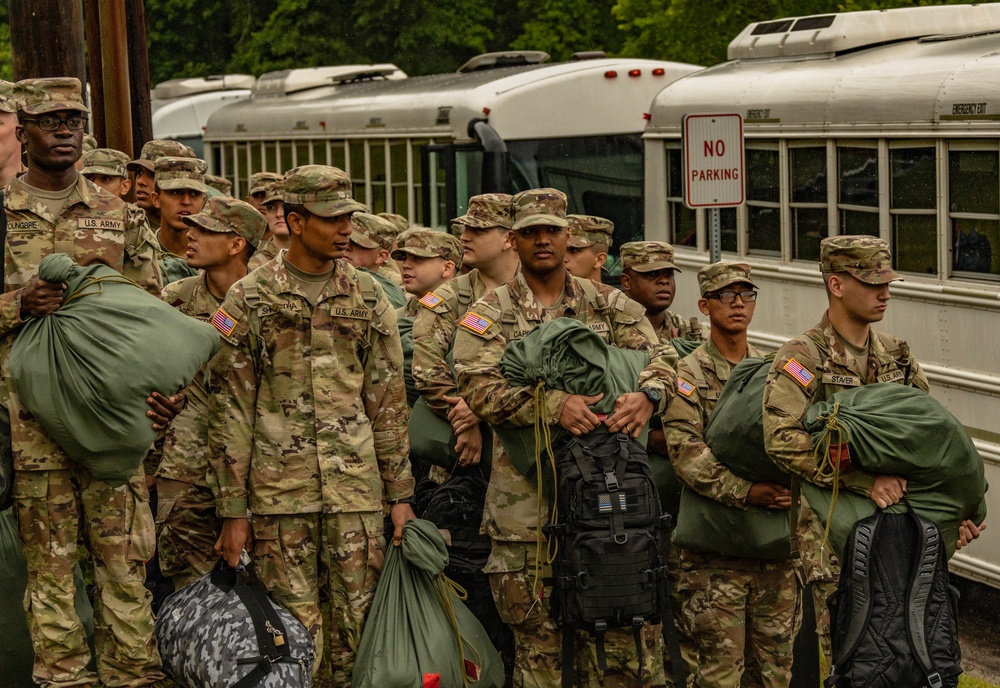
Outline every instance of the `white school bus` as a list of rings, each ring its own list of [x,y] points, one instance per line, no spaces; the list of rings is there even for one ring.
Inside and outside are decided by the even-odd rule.
[[[618,58],[582,59],[547,65],[545,52],[492,53],[474,58],[454,73],[396,79],[393,65],[374,65],[339,74],[307,89],[289,90],[281,84],[296,73],[260,76],[250,99],[218,110],[210,119],[204,136],[209,169],[234,181],[234,195],[245,193],[250,173],[262,170],[282,172],[301,164],[331,164],[350,172],[356,197],[377,212],[396,212],[421,225],[442,228],[465,211],[469,196],[486,192],[510,192],[541,186],[557,187],[568,194],[570,212],[600,215],[616,222],[616,242],[642,237],[642,133],[650,101],[664,86],[699,67],[671,62]]]
[[[892,299],[882,329],[908,341],[931,382],[932,391],[968,429],[986,463],[987,479],[1000,486],[1000,287],[1000,4],[912,8],[800,17],[751,24],[729,44],[728,61],[675,81],[656,96],[644,137],[646,172],[646,237],[674,244],[680,269],[676,309],[683,314],[697,314],[695,271],[708,262],[706,212],[684,208],[682,193],[681,127],[684,114],[737,112],[744,118],[746,204],[722,211],[722,258],[750,263],[760,290],[750,340],[771,351],[818,322],[827,302],[818,267],[820,238],[841,234],[871,234],[890,241],[896,268],[906,280],[892,284]],[[1000,529],[994,528],[950,561],[954,572],[1000,587]],[[1000,511],[1000,495],[995,488],[986,495],[993,520]]]

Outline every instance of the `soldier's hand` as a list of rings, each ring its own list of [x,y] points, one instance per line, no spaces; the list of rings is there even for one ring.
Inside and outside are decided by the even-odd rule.
[[[482,435],[478,425],[474,425],[463,432],[457,434],[457,441],[455,446],[455,450],[459,455],[459,465],[465,467],[479,464],[481,458],[482,444]]]
[[[612,433],[621,432],[637,438],[653,414],[654,408],[653,404],[646,395],[640,392],[635,392],[622,395],[616,400],[614,413],[604,422]]]
[[[977,526],[973,521],[966,519],[960,524],[959,531],[959,535],[957,543],[957,549],[961,549],[969,544],[974,540],[978,538],[981,533],[986,527],[985,521]]]
[[[151,396],[146,399],[147,403],[151,408],[145,413],[153,422],[152,428],[156,431],[164,430],[169,424],[183,409],[186,403],[186,394],[182,391],[167,397],[158,392],[152,392]]]
[[[239,518],[226,518],[223,524],[221,534],[215,545],[215,554],[222,558],[234,569],[238,566],[242,550],[252,553],[253,543],[251,524],[246,517]]]
[[[453,431],[458,435],[469,429],[470,427],[477,426],[480,420],[470,408],[465,400],[460,397],[453,397],[445,395],[443,398],[446,402],[453,405],[449,412],[447,417],[452,426]]]
[[[779,484],[770,482],[755,482],[751,487],[747,496],[746,501],[747,505],[777,510],[789,509],[791,505],[791,493],[789,489]]]
[[[28,285],[21,290],[21,318],[34,317],[45,317],[56,311],[61,306],[66,287],[64,283],[47,282],[35,276]]]
[[[667,445],[665,439],[664,430],[657,428],[649,430],[647,445],[648,450],[659,454],[663,456],[668,456],[669,454]]]
[[[597,415],[587,407],[603,398],[603,393],[594,396],[570,395],[564,405],[558,421],[560,426],[575,435],[582,435],[596,428],[601,422]]]
[[[901,477],[892,475],[877,475],[872,489],[869,496],[879,508],[885,508],[899,502],[906,493],[906,488],[907,480]]]
[[[397,503],[390,506],[390,517],[394,526],[393,543],[397,546],[401,544],[404,526],[407,521],[415,519],[416,517],[410,504],[402,503]]]

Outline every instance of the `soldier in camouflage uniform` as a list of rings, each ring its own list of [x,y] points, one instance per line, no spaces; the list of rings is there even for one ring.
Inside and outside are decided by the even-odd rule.
[[[215,191],[220,195],[225,196],[230,196],[232,188],[232,184],[230,180],[220,176],[206,174],[205,179],[205,184]]]
[[[83,154],[83,167],[80,173],[96,185],[115,196],[124,200],[131,189],[132,184],[128,176],[126,167],[130,160],[129,156],[120,151],[106,148],[100,148]]]
[[[822,470],[813,451],[812,438],[802,425],[808,408],[845,389],[878,382],[905,384],[929,391],[928,382],[906,342],[871,329],[871,325],[882,320],[889,297],[889,283],[900,278],[894,270],[886,241],[868,236],[836,236],[821,241],[821,267],[830,306],[818,325],[781,347],[771,367],[764,396],[763,422],[766,449],[776,464],[796,476],[825,487],[832,487],[830,473]],[[832,665],[829,636],[829,615],[825,601],[835,588],[840,566],[834,554],[823,544],[823,527],[803,497],[799,509],[797,533],[806,582],[813,584],[818,632],[828,666]],[[846,445],[831,447],[831,456],[822,460],[840,463],[840,486],[870,497],[880,508],[898,502],[905,492],[905,480],[896,476],[871,474],[851,465]]]
[[[10,414],[14,468],[13,498],[28,574],[25,608],[35,652],[33,679],[43,686],[97,685],[98,675],[105,686],[148,686],[163,678],[155,642],[150,593],[145,588],[143,562],[153,555],[154,533],[147,492],[141,470],[126,484],[113,488],[74,464],[45,431],[8,384],[7,358],[18,329],[29,317],[47,317],[61,306],[65,285],[41,281],[37,276],[39,261],[51,252],[65,252],[81,265],[106,264],[158,297],[162,284],[154,256],[154,240],[144,216],[92,184],[76,172],[88,110],[82,101],[80,81],[71,78],[29,79],[16,84],[20,103],[18,137],[25,144],[29,170],[4,190],[7,229],[4,294],[0,297],[0,333],[7,335],[0,346],[0,398]],[[95,571],[97,674],[87,668],[91,656],[82,623],[76,612],[74,575],[80,539],[86,540]],[[157,405],[154,421],[169,422]]]
[[[276,601],[301,619],[317,643],[317,667],[324,650],[324,633],[330,634],[330,658],[335,685],[349,685],[355,655],[384,558],[383,510],[388,504],[398,544],[404,523],[414,516],[408,503],[414,488],[408,459],[407,408],[402,371],[402,353],[394,311],[375,280],[341,260],[351,235],[350,214],[365,208],[351,197],[351,178],[339,168],[310,165],[292,169],[285,178],[284,199],[291,236],[291,247],[235,285],[212,319],[224,341],[211,366],[211,387],[218,410],[209,425],[211,481],[219,516],[225,519],[217,553],[234,566],[252,540],[257,573]],[[321,576],[330,600],[330,618],[322,619],[319,601]]]
[[[511,235],[511,196],[507,194],[485,194],[472,197],[466,214],[452,220],[452,226],[460,227],[463,246],[463,261],[473,266],[470,271],[442,284],[419,300],[420,308],[413,325],[414,352],[412,364],[414,383],[431,410],[451,423],[456,436],[460,466],[474,465],[479,462],[482,450],[482,434],[479,426],[480,420],[459,395],[452,368],[445,358],[452,349],[458,323],[466,314],[471,306],[488,292],[513,278],[518,268],[518,260]]]
[[[154,164],[160,157],[181,157],[196,158],[194,151],[189,147],[179,142],[171,140],[153,140],[148,142],[143,146],[139,158],[131,161],[127,166],[127,171],[132,172],[135,190],[136,205],[145,211],[151,226],[154,230],[160,229],[160,211],[153,203],[153,194],[155,190],[155,177]]]
[[[410,225],[409,221],[403,216],[395,213],[383,213],[377,214],[392,223],[395,228],[393,239],[393,244],[390,252],[398,247],[397,240],[401,234],[409,229]],[[383,270],[395,274],[394,280],[402,287],[402,280],[400,267],[394,260],[386,261]]]
[[[155,181],[153,197],[154,206],[160,211],[161,221],[157,236],[161,249],[158,256],[166,283],[196,275],[197,271],[189,266],[183,256],[187,249],[187,233],[189,225],[185,224],[185,217],[200,212],[205,204],[209,188],[204,182],[206,164],[202,159],[178,157],[161,157],[154,163]]]
[[[156,471],[158,498],[156,522],[158,534],[157,540],[160,570],[180,589],[211,571],[217,559],[214,548],[222,526],[216,514],[213,494],[208,483],[208,433],[209,399],[201,374],[187,388],[187,404],[167,430],[160,461]],[[190,317],[206,322],[215,314],[232,285],[247,274],[247,262],[256,245],[261,241],[266,224],[264,218],[248,204],[230,197],[219,196],[208,199],[202,212],[184,219],[190,227],[187,260],[191,267],[201,271],[200,275],[185,278],[168,285],[163,291],[163,300]]]
[[[398,309],[397,314],[401,317],[415,317],[420,307],[419,300],[442,284],[454,277],[461,268],[463,251],[460,242],[453,236],[444,232],[422,227],[410,229],[398,238],[398,248],[392,251],[391,257],[399,263],[402,272],[403,286],[410,297],[405,307]]]
[[[694,644],[693,653],[686,653],[688,668],[699,688],[736,688],[750,680],[767,688],[787,688],[791,678],[792,646],[798,623],[798,583],[794,561],[773,561],[720,555],[706,541],[704,550],[680,549],[676,599],[680,619],[678,625]],[[746,357],[758,357],[762,355],[747,342],[747,329],[753,316],[756,294],[747,264],[724,262],[703,267],[697,274],[701,295],[698,306],[711,322],[711,338],[678,363],[676,393],[663,419],[670,459],[680,480],[691,490],[737,510],[752,506],[771,509],[788,509],[791,503],[790,490],[778,484],[766,482],[752,483],[735,475],[712,454],[703,432],[735,364]],[[744,679],[745,669],[752,675]]]
[[[395,233],[395,228],[389,221],[377,216],[362,212],[352,214],[351,220],[353,230],[345,259],[356,268],[372,275],[381,285],[393,307],[397,309],[404,307],[407,302],[406,296],[401,287],[393,278],[399,276],[391,272],[383,272],[384,263],[390,262],[390,251]]]
[[[630,297],[645,306],[647,316],[662,341],[677,338],[698,342],[706,341],[706,333],[697,317],[686,319],[669,309],[676,295],[674,273],[680,271],[674,263],[674,251],[672,246],[666,242],[643,241],[626,243],[621,247],[620,254],[622,271],[621,280],[622,289]]]
[[[245,200],[253,206],[257,211],[262,211],[262,205],[266,196],[267,188],[270,184],[283,180],[283,175],[272,172],[259,172],[251,175],[249,182],[249,188]]]
[[[567,269],[573,276],[589,279],[599,283],[602,281],[602,271],[605,266],[612,243],[614,225],[610,220],[596,216],[571,214],[566,216],[569,223],[570,238],[565,260]]]
[[[287,223],[284,216],[283,199],[284,180],[279,180],[266,185],[260,209],[267,221],[267,229],[263,239],[250,261],[249,267],[251,271],[273,259],[281,249],[287,249],[289,244]]]
[[[12,181],[17,175],[25,170],[22,160],[22,146],[16,134],[18,105],[14,97],[14,84],[4,80],[0,80],[0,188],[4,187]]]
[[[602,422],[587,406],[598,399],[554,390],[545,391],[545,408],[536,408],[534,387],[511,387],[498,368],[507,342],[522,338],[543,322],[564,316],[580,320],[611,345],[650,352],[651,362],[638,378],[641,390],[618,398],[614,413],[604,421],[611,432],[621,431],[637,436],[654,412],[662,413],[675,385],[676,354],[670,345],[659,345],[641,307],[613,288],[569,275],[564,262],[568,238],[565,195],[556,189],[534,189],[514,195],[512,232],[522,269],[513,279],[481,298],[458,324],[454,350],[459,392],[473,412],[493,425],[529,426],[538,412],[577,436],[593,430]],[[559,686],[562,666],[560,625],[550,617],[551,593],[540,581],[552,574],[544,553],[544,535],[540,532],[539,507],[548,515],[550,506],[539,496],[535,486],[514,467],[498,442],[494,442],[492,475],[489,483],[483,527],[492,540],[492,551],[484,571],[488,574],[499,615],[513,630],[515,650],[514,686]],[[634,685],[639,663],[629,628],[607,632],[605,641],[609,670],[603,680],[597,667],[595,642],[589,634],[579,632],[575,657],[576,686]],[[645,624],[644,676],[648,685],[664,685],[660,625]]]

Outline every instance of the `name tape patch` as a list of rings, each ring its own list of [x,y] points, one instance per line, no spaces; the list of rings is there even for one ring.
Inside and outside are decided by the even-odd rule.
[[[86,229],[110,230],[121,231],[124,229],[124,222],[121,220],[106,218],[80,218],[78,221],[79,228]]]

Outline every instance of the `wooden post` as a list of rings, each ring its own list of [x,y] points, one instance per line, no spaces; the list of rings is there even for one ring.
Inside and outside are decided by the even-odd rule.
[[[9,0],[9,15],[14,74],[14,79],[72,76],[86,82],[86,67],[84,53],[84,24],[81,0]]]
[[[104,101],[103,72],[101,58],[100,11],[100,0],[84,0],[84,11],[86,31],[88,78],[90,89],[90,102],[92,125],[93,132],[99,147],[107,147],[107,142],[105,122]]]
[[[128,62],[129,54],[126,38],[126,0],[100,0],[100,27],[103,76],[106,146],[122,151],[131,156],[133,151]]]
[[[145,0],[128,0],[126,19],[127,29],[129,85],[130,91],[133,145],[133,157],[138,157],[143,145],[154,138],[151,119],[150,86],[145,9]]]

